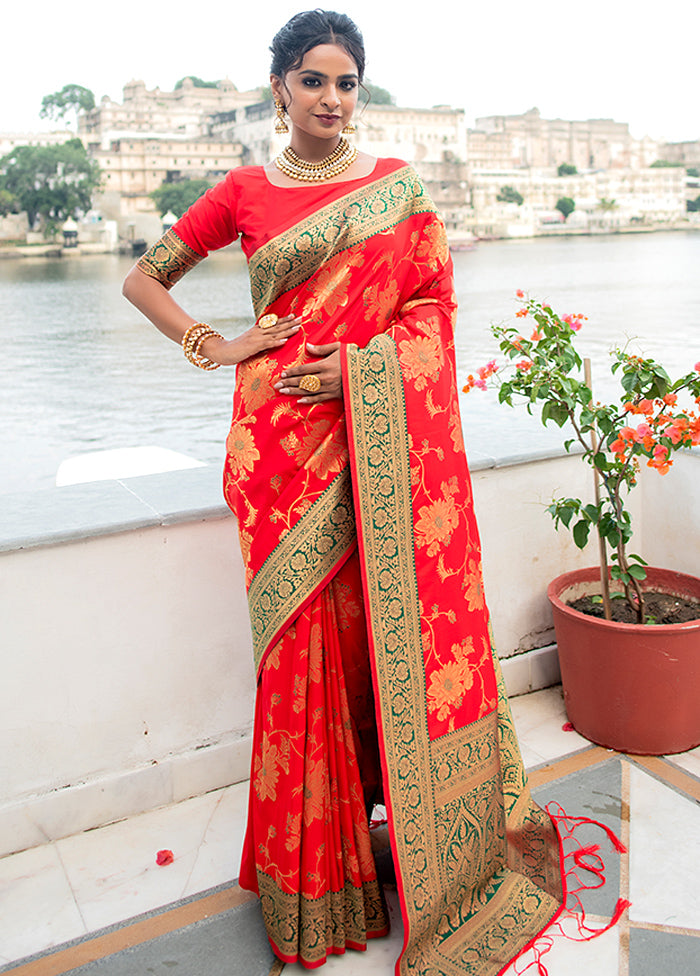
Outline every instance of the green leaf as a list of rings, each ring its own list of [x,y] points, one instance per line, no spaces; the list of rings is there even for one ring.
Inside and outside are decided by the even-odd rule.
[[[577,522],[572,531],[575,544],[579,549],[583,549],[587,543],[590,529],[590,524],[587,520],[582,520]]]
[[[646,569],[642,565],[633,564],[628,567],[629,576],[637,580],[642,580],[646,579],[647,575]]]
[[[630,554],[627,558],[635,561],[643,566],[648,566],[648,562],[646,561],[640,556],[636,554]]]

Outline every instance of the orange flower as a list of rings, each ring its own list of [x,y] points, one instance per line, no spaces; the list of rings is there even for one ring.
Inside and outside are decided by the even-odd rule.
[[[240,393],[245,403],[246,413],[251,414],[264,404],[273,395],[272,378],[277,365],[273,359],[265,358],[254,358],[242,362],[239,366],[236,382]]]
[[[253,434],[244,424],[240,423],[232,426],[226,441],[226,446],[234,477],[247,477],[247,473],[253,470],[255,464],[260,458],[260,454],[256,446]]]
[[[280,767],[284,768],[287,760],[280,753],[276,745],[270,742],[266,734],[263,737],[261,753],[255,759],[254,782],[255,791],[261,800],[270,799],[274,801],[277,799],[277,787],[280,771]]]
[[[425,389],[429,380],[434,382],[441,370],[444,362],[444,357],[440,339],[436,336],[419,336],[399,342],[399,356],[407,379],[415,381],[415,387],[418,392]]]
[[[473,685],[473,676],[470,671],[467,660],[458,661],[454,660],[431,674],[430,684],[427,693],[428,709],[432,712],[437,712],[437,718],[441,721],[448,718],[449,714],[461,706],[465,693]]]
[[[428,546],[427,556],[434,556],[440,548],[448,543],[459,522],[459,517],[453,496],[445,494],[445,488],[443,484],[443,498],[420,509],[418,519],[415,526],[416,542],[419,547]]]
[[[661,445],[657,445],[653,453],[654,456],[648,460],[647,465],[656,469],[661,475],[665,475],[670,468],[672,463],[669,457],[669,449]]]
[[[650,450],[654,444],[653,431],[651,427],[648,424],[644,423],[639,425],[636,430],[636,441],[641,444],[645,450]]]

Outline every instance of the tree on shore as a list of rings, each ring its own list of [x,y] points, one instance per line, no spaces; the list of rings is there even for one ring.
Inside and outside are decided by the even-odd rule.
[[[394,96],[386,89],[367,80],[365,80],[362,85],[359,96],[360,104],[385,105],[394,105],[396,101]]]
[[[178,90],[182,88],[185,81],[189,79],[196,88],[217,88],[220,82],[218,81],[206,81],[196,76],[189,75],[182,78],[176,82],[174,90]]]
[[[41,118],[50,118],[58,120],[74,111],[76,119],[81,111],[89,111],[95,108],[95,99],[92,91],[82,86],[74,84],[67,84],[60,91],[44,96],[39,114]]]
[[[4,188],[0,188],[0,216],[4,217],[19,210],[18,202],[14,196],[14,195]]]
[[[496,198],[498,202],[515,203],[520,207],[524,201],[524,198],[516,189],[509,185],[502,186]]]
[[[568,217],[575,209],[575,201],[569,197],[562,197],[556,203],[555,207],[562,215],[565,222]]]
[[[38,220],[45,233],[49,233],[69,217],[90,209],[93,193],[100,185],[100,171],[97,163],[90,159],[81,141],[75,137],[61,145],[43,146],[18,146],[0,160],[0,190],[11,195],[20,211],[26,211],[30,227],[34,227]]]
[[[577,168],[575,165],[568,163],[561,163],[557,169],[557,174],[559,177],[566,176],[571,176],[579,174]]]
[[[161,216],[171,211],[178,218],[212,185],[205,179],[185,179],[175,182],[165,182],[150,194]]]

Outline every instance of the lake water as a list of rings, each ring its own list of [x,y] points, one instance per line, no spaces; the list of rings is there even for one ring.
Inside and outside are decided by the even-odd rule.
[[[94,450],[146,445],[170,448],[219,465],[229,422],[234,371],[224,369],[209,373],[191,368],[175,345],[162,337],[121,297],[121,283],[132,262],[129,258],[108,255],[50,259],[0,260],[0,373],[4,416],[0,431],[0,492],[22,491],[53,486],[58,465],[67,457]],[[592,358],[595,390],[605,396],[610,347],[633,339],[633,348],[660,359],[672,374],[689,370],[700,358],[700,231],[592,237],[578,237],[481,243],[472,251],[454,254],[460,313],[456,337],[459,376],[463,377],[497,353],[488,325],[514,319],[516,288],[550,301],[558,312],[581,312],[589,317],[578,340],[581,353]],[[246,329],[253,320],[244,258],[236,248],[212,255],[178,284],[174,296],[189,312],[231,336]],[[463,402],[467,425],[486,430],[498,407],[491,395],[473,394]]]

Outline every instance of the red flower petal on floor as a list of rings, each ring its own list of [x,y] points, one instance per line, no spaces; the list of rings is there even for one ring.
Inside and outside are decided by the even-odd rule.
[[[161,866],[165,866],[171,864],[174,860],[174,856],[172,851],[168,850],[161,850],[157,852],[156,861],[157,865]]]
[[[566,722],[562,727],[563,732],[564,731],[573,731],[575,730],[573,724],[570,722]]]

